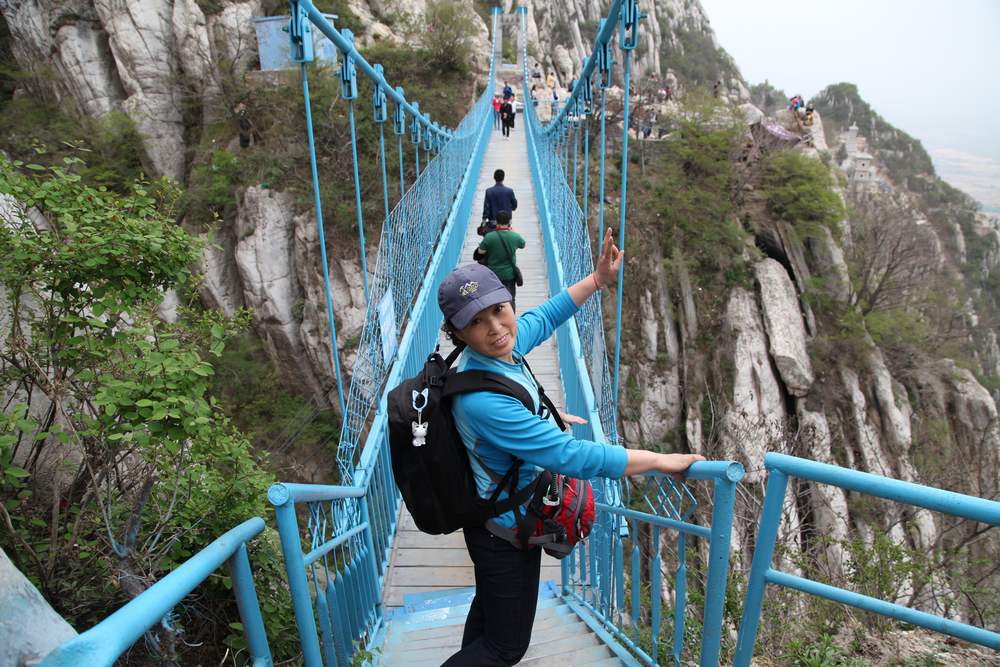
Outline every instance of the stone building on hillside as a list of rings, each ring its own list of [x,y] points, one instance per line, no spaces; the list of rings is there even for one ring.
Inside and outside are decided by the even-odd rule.
[[[840,165],[848,177],[849,187],[862,191],[871,192],[891,190],[891,186],[878,174],[873,155],[867,152],[867,138],[858,134],[858,128],[856,124],[852,124],[848,129],[841,133],[839,139],[845,150],[846,157]]]

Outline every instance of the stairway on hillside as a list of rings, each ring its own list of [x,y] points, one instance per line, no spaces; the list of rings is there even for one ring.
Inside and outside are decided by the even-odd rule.
[[[379,667],[436,667],[460,648],[465,621],[470,605],[472,588],[413,601],[415,606],[423,609],[390,620],[385,638],[378,657]],[[554,593],[554,586],[542,584],[530,645],[520,665],[586,665],[595,667],[631,665],[639,665],[620,646],[606,643]]]

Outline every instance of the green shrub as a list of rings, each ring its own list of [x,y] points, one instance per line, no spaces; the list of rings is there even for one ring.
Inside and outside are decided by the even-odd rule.
[[[792,151],[782,151],[772,155],[765,164],[764,191],[769,210],[777,217],[793,225],[803,237],[817,236],[821,226],[826,226],[836,234],[838,230],[838,222],[844,218],[845,211],[842,201],[832,188],[832,177],[828,168],[821,162]]]
[[[236,524],[266,511],[265,492],[273,480],[248,442],[213,401],[208,390],[217,357],[241,322],[228,322],[216,312],[188,312],[176,324],[163,323],[154,313],[164,289],[191,287],[190,268],[199,257],[200,245],[173,222],[175,193],[166,183],[132,182],[116,193],[90,186],[68,168],[27,165],[0,159],[0,191],[42,211],[52,227],[41,231],[20,217],[0,223],[0,284],[13,298],[4,303],[2,339],[16,343],[2,349],[0,386],[18,385],[29,395],[51,401],[59,420],[30,412],[25,404],[9,406],[0,422],[0,512],[14,528],[0,532],[0,543],[55,607],[78,628],[91,626]],[[200,604],[179,607],[173,625],[184,628],[188,645],[219,646],[236,612],[233,597],[216,574],[199,588]],[[75,452],[59,469],[63,482],[51,483],[50,453],[63,447]],[[280,640],[271,645],[294,655],[295,648]],[[257,580],[267,586],[283,586],[280,582]],[[287,606],[273,615],[290,617]]]
[[[668,141],[662,142],[662,149],[651,168],[656,174],[650,181],[654,196],[651,202],[662,225],[661,243],[667,254],[689,264],[696,284],[718,289],[720,280],[726,286],[745,284],[750,280],[747,265],[743,257],[746,235],[736,217],[731,195],[733,172],[731,157],[738,135],[734,126],[712,127],[705,121],[684,120]]]

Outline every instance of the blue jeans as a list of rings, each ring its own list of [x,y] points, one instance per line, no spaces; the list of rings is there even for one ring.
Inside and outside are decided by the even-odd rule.
[[[501,119],[499,110],[494,110],[494,116],[493,114],[494,122],[494,129],[497,129],[501,127]]]
[[[476,592],[465,625],[461,650],[449,658],[441,667],[507,667],[520,661],[528,649],[537,605],[540,568],[541,549],[519,550],[503,539],[494,536],[482,527],[464,529],[465,542],[474,565]]]

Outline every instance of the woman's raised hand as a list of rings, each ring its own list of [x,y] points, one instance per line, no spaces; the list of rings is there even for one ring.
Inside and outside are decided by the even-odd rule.
[[[610,285],[617,276],[620,267],[624,257],[624,251],[620,250],[613,242],[612,231],[609,226],[602,242],[601,253],[598,259],[594,274],[596,280],[599,286],[603,286]]]

